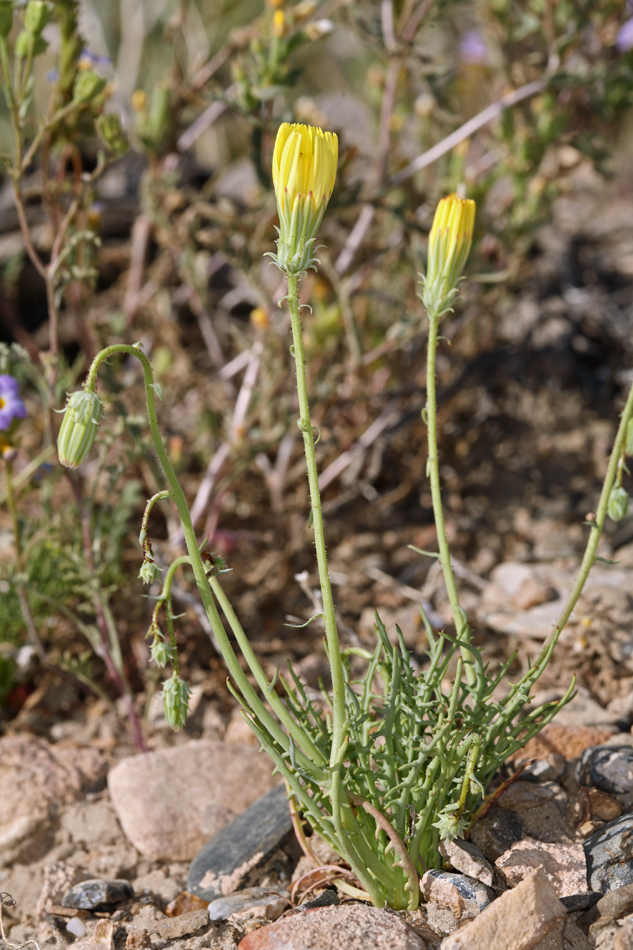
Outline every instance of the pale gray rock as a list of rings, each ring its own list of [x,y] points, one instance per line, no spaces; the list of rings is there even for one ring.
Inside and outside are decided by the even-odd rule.
[[[159,860],[191,860],[207,839],[245,810],[262,794],[279,782],[271,776],[271,763],[251,746],[224,743],[205,739],[158,751],[124,759],[109,772],[108,784],[113,805],[124,832],[133,845],[144,855]]]
[[[583,841],[587,864],[590,889],[604,893],[633,883],[633,815],[625,815],[601,827]]]
[[[93,879],[81,882],[72,887],[64,896],[61,903],[63,907],[85,910],[96,911],[104,910],[131,899],[134,895],[134,891],[129,881],[120,879],[108,880],[97,880]]]
[[[611,744],[607,746],[599,746],[587,749],[582,753],[577,766],[577,778],[581,785],[590,785],[602,791],[612,794],[626,795],[633,792],[633,749],[629,744],[615,745]]]
[[[589,890],[587,883],[587,864],[582,844],[547,843],[529,838],[525,838],[515,844],[494,863],[510,887],[514,887],[520,882],[533,874],[536,869],[540,869],[546,876],[559,898],[580,894]]]
[[[619,931],[616,933],[614,941],[614,950],[633,950],[633,919],[629,919],[624,921]]]
[[[265,918],[272,921],[277,920],[289,905],[288,897],[266,888],[258,887],[244,889],[226,897],[222,897],[210,902],[208,909],[209,919],[214,922],[226,920],[230,917],[248,914]]]
[[[538,870],[511,890],[507,891],[494,901],[476,918],[445,939],[441,945],[441,950],[510,950],[532,950],[550,934],[559,930],[567,914],[567,910],[557,897],[545,874]]]
[[[494,870],[479,848],[470,842],[462,840],[445,841],[440,842],[439,850],[441,855],[458,871],[467,876],[481,882],[488,887],[493,885]]]
[[[456,874],[439,870],[429,870],[423,876],[420,883],[420,888],[422,896],[427,903],[434,903],[451,911],[458,920],[475,918],[489,904],[493,896],[492,892],[481,882],[461,874]]]

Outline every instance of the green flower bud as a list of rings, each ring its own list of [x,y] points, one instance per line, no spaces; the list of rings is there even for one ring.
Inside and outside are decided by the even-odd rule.
[[[79,103],[91,101],[99,95],[104,89],[107,83],[106,79],[100,76],[93,69],[86,69],[78,72],[74,85],[73,96],[74,101]]]
[[[0,5],[0,37],[6,39],[11,31],[13,22],[13,4],[7,0],[1,0]]]
[[[52,9],[49,4],[41,0],[29,0],[25,13],[25,30],[33,36],[39,36],[52,17],[53,13]]]
[[[122,128],[119,116],[113,112],[107,112],[99,116],[96,121],[97,130],[100,137],[109,150],[116,155],[121,155],[128,149],[128,142]]]
[[[629,500],[628,495],[625,489],[620,486],[612,488],[608,501],[607,512],[610,518],[614,521],[621,521],[627,513]]]
[[[172,729],[177,730],[183,726],[187,717],[190,689],[184,680],[182,680],[178,674],[174,674],[171,678],[165,681],[162,693],[165,717],[168,724]]]
[[[86,459],[95,441],[99,423],[103,410],[103,406],[98,396],[94,392],[79,391],[71,394],[68,400],[58,439],[58,451],[59,461],[65,466],[73,469],[79,467]]]
[[[160,569],[155,562],[147,558],[145,558],[141,566],[139,576],[145,584],[150,584],[160,577]]]
[[[152,643],[150,650],[151,658],[156,665],[162,668],[173,659],[173,650],[170,644],[166,642],[160,636],[156,636]],[[186,710],[185,717],[186,719]]]

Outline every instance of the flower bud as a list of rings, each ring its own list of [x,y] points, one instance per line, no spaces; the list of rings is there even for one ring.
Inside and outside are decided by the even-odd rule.
[[[32,49],[32,55],[37,56],[45,52],[48,47],[48,42],[40,35],[35,35],[31,34],[25,30],[22,30],[17,37],[14,48],[15,57],[22,59],[27,59]]]
[[[612,520],[617,522],[622,520],[626,516],[628,509],[628,495],[625,489],[620,486],[613,488],[610,493],[607,508],[607,513]]]
[[[0,0],[0,37],[6,39],[11,31],[13,22],[13,3],[8,0]]]
[[[99,423],[104,407],[95,392],[79,391],[71,394],[68,400],[58,439],[58,451],[59,461],[65,466],[73,469],[79,467],[86,459],[95,441]]]
[[[303,274],[315,262],[313,245],[326,208],[332,194],[336,176],[338,157],[338,140],[336,135],[311,126],[283,123],[279,128],[274,149],[272,173],[280,224],[277,256],[271,255],[280,269],[288,275]]]
[[[472,242],[475,214],[475,201],[468,199],[462,199],[454,195],[441,199],[438,205],[429,237],[427,271],[423,279],[422,301],[430,314],[440,316],[450,310],[458,290],[459,281],[469,253]]]
[[[172,729],[177,730],[183,726],[187,717],[190,690],[186,682],[180,678],[179,674],[174,673],[171,678],[165,681],[162,693],[165,717],[168,724]]]
[[[160,577],[160,569],[156,563],[146,557],[143,562],[140,569],[139,576],[145,584],[151,584]]]
[[[78,72],[74,85],[73,94],[73,100],[78,103],[86,103],[96,98],[104,89],[107,83],[106,78],[99,76],[93,69],[86,69]]]
[[[100,137],[109,150],[115,155],[121,155],[127,150],[128,146],[127,138],[122,128],[119,116],[113,112],[106,112],[97,117],[96,123],[97,131]]]
[[[151,658],[154,663],[161,668],[165,667],[167,663],[173,659],[173,648],[160,636],[156,636],[151,645],[150,650]]]
[[[272,23],[272,35],[277,38],[281,38],[284,36],[285,28],[285,15],[283,10],[279,9],[274,12]]]
[[[29,0],[26,8],[24,21],[26,31],[33,36],[39,36],[52,17],[53,12],[51,6],[42,0]]]

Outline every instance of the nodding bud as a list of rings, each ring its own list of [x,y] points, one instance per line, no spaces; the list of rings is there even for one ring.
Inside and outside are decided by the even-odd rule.
[[[607,512],[609,516],[612,520],[617,522],[622,520],[627,514],[629,501],[627,492],[622,486],[612,488],[608,499]]]
[[[172,729],[176,730],[182,727],[185,723],[187,716],[190,690],[186,682],[180,678],[179,674],[174,673],[169,679],[164,682],[162,693],[165,717],[168,724]]]
[[[160,577],[160,569],[156,563],[146,557],[144,560],[140,569],[139,578],[142,579],[145,584],[151,584]]]
[[[78,467],[84,462],[93,446],[96,436],[100,419],[103,411],[103,405],[95,392],[79,391],[69,395],[58,439],[58,457],[62,465],[73,469]]]

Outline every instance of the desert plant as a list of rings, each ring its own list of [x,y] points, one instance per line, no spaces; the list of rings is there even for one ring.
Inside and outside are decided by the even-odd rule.
[[[218,579],[223,567],[200,550],[184,494],[162,442],[156,411],[157,387],[150,362],[139,346],[113,345],[95,357],[81,394],[72,396],[61,430],[61,458],[68,464],[80,464],[97,436],[100,405],[96,390],[99,365],[119,352],[135,356],[142,363],[149,423],[156,452],[169,486],[149,501],[141,536],[145,556],[141,574],[147,582],[158,576],[146,527],[153,503],[167,497],[177,506],[188,554],[177,558],[167,570],[150,630],[153,657],[161,666],[171,661],[174,671],[164,685],[165,713],[174,728],[186,718],[188,690],[179,670],[171,604],[171,582],[178,567],[190,566],[245,717],[286,783],[293,806],[350,866],[358,886],[342,881],[340,887],[377,905],[414,909],[419,901],[419,874],[428,868],[440,866],[439,839],[461,836],[499,766],[538,732],[574,694],[573,681],[562,700],[524,712],[532,687],[547,666],[556,642],[576,603],[593,561],[607,512],[616,515],[633,405],[633,388],[625,406],[579,575],[560,620],[531,669],[498,698],[512,659],[492,673],[471,641],[469,622],[459,602],[443,520],[438,458],[435,383],[436,352],[440,323],[453,306],[473,236],[475,203],[452,195],[439,203],[430,237],[428,265],[420,294],[428,316],[427,405],[423,414],[428,430],[428,473],[439,545],[440,560],[453,615],[455,633],[433,632],[425,616],[429,664],[417,674],[400,633],[394,646],[377,616],[375,650],[340,648],[329,574],[315,453],[319,435],[311,423],[298,293],[300,279],[316,262],[316,234],[334,185],[337,160],[337,138],[314,127],[281,125],[272,163],[280,226],[277,253],[271,256],[287,280],[300,417],[310,491],[309,524],[313,527],[320,584],[332,687],[319,704],[310,697],[293,670],[267,678]],[[225,619],[259,689],[254,688],[239,661],[219,612]],[[159,628],[160,607],[165,607],[168,635],[165,639]],[[455,670],[450,688],[443,685],[453,662]],[[79,419],[76,407],[85,403],[87,410]],[[352,672],[362,660],[362,674]]]

